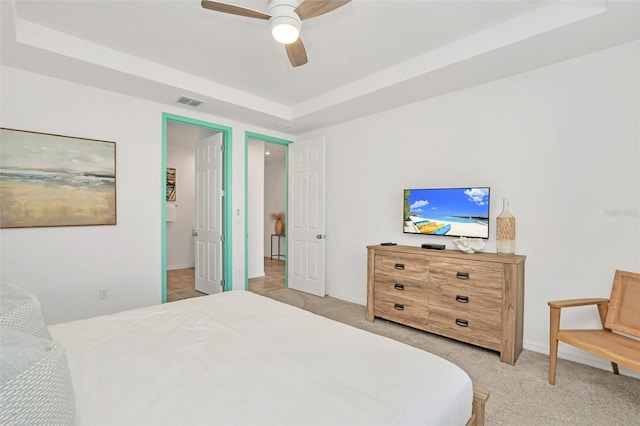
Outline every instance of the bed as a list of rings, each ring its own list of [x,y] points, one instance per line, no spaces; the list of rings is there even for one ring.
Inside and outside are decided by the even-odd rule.
[[[50,326],[46,330],[54,343],[64,348],[74,397],[74,425],[372,425],[458,425],[482,423],[487,393],[473,389],[471,379],[463,370],[446,360],[408,345],[331,320],[283,303],[245,291],[232,291]]]

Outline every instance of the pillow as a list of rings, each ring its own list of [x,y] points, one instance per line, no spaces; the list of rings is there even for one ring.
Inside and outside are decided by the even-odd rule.
[[[75,414],[75,402],[70,374],[64,350],[58,343],[34,335],[26,332],[6,327],[0,327],[0,425],[72,425]]]
[[[45,324],[41,309],[40,303],[36,297],[28,291],[9,283],[0,282],[0,326],[3,326],[27,332],[51,340],[51,336]]]

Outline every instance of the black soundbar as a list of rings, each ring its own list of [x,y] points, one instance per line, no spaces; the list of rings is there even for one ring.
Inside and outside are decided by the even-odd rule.
[[[445,245],[441,244],[423,244],[420,246],[424,249],[443,250],[445,249]]]

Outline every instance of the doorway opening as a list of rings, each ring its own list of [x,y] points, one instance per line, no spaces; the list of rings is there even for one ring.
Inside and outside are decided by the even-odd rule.
[[[245,204],[246,208],[245,225],[245,290],[249,290],[249,280],[281,280],[283,288],[287,286],[287,248],[288,182],[288,146],[291,141],[251,132],[245,132]],[[275,228],[275,221],[280,215],[284,216],[284,233]]]
[[[183,125],[202,134],[205,140],[207,135],[220,140],[221,156],[221,199],[215,203],[215,213],[220,220],[220,231],[219,252],[215,254],[220,258],[216,271],[208,271],[208,275],[220,277],[221,290],[226,291],[232,288],[231,276],[232,266],[231,255],[232,251],[231,194],[231,151],[230,147],[231,135],[231,128],[225,126],[166,113],[162,114],[162,149],[161,172],[162,191],[161,214],[161,255],[162,303],[167,303],[167,219],[175,221],[181,214],[183,210],[190,210],[180,208],[181,205],[179,187],[177,187],[176,196],[172,203],[167,201],[167,167],[171,167],[167,162],[168,139],[170,135],[170,127],[176,125]],[[196,247],[194,243],[193,261],[197,272],[199,263],[202,267],[204,260],[208,265],[210,255],[198,256]],[[198,227],[198,219],[187,212],[187,217],[182,217],[187,222],[192,221],[194,227]],[[196,229],[181,230],[188,233],[186,237],[188,241],[192,242]],[[181,179],[180,170],[173,170],[176,183]],[[191,171],[189,176],[183,176],[182,178],[196,180],[195,174]],[[195,163],[196,146],[193,150]],[[195,196],[197,205],[198,196]],[[199,210],[199,206],[194,209]]]

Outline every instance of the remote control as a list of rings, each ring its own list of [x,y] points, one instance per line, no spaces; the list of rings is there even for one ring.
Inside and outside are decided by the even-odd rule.
[[[398,244],[391,242],[390,242],[384,242],[380,244],[383,246],[393,246]]]

